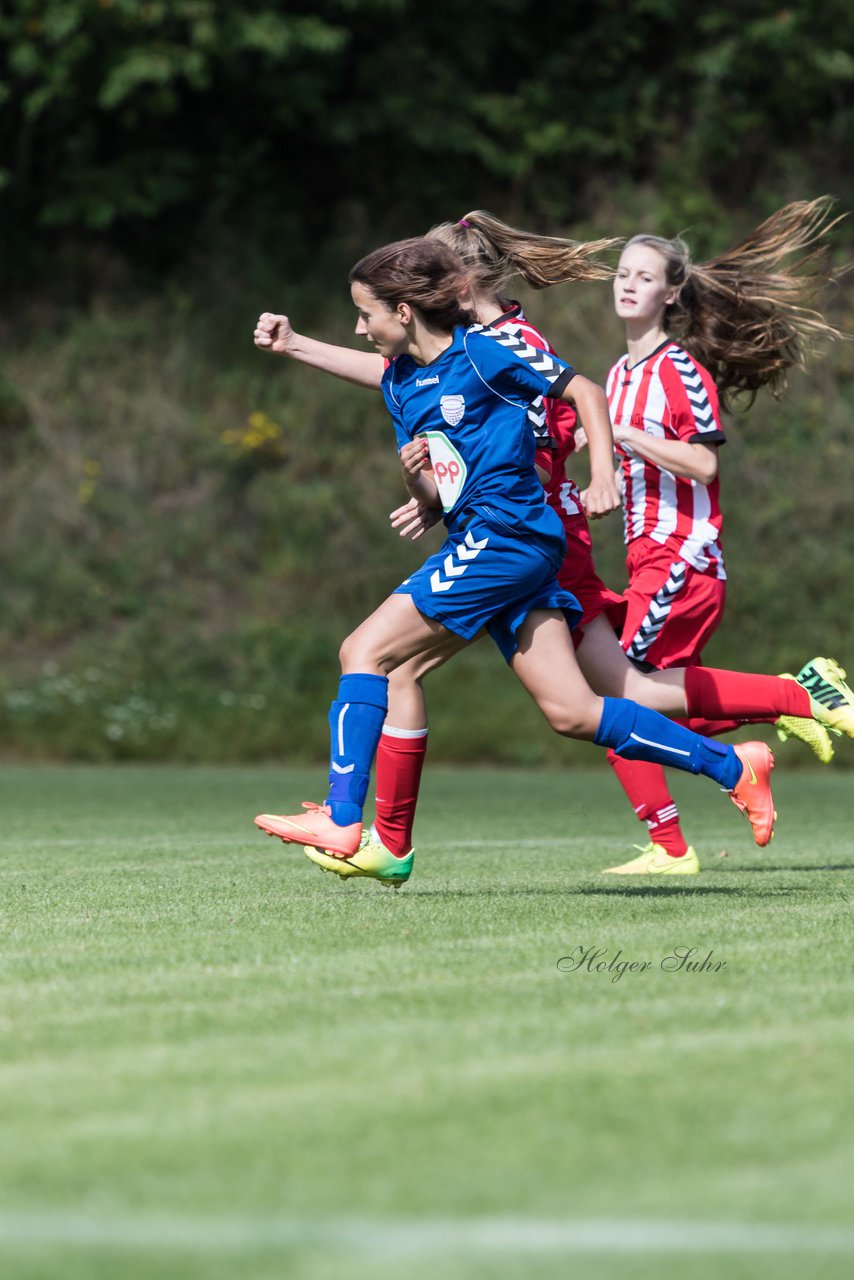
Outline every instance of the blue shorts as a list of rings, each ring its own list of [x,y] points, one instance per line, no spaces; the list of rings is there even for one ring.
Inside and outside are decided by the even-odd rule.
[[[558,586],[554,575],[562,557],[543,550],[540,546],[505,536],[478,518],[465,530],[450,534],[442,548],[395,590],[395,594],[409,594],[419,611],[465,639],[472,639],[485,627],[508,663],[518,649],[517,634],[526,617],[535,609],[562,610],[571,628],[581,620],[581,609],[574,595]]]

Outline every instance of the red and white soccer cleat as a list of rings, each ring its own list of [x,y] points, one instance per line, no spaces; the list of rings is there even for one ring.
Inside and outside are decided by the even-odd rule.
[[[362,830],[361,822],[339,827],[332,819],[328,807],[304,801],[303,806],[305,813],[294,815],[261,814],[254,819],[255,825],[268,834],[277,836],[285,842],[314,847],[340,858],[349,858],[359,849]]]
[[[770,783],[770,774],[774,767],[774,756],[766,744],[754,741],[736,745],[734,749],[743,766],[741,778],[729,794],[736,807],[747,816],[752,828],[756,845],[765,846],[772,839],[776,817]]]

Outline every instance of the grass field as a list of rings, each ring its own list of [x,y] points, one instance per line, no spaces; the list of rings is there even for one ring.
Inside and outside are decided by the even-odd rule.
[[[330,1280],[545,1277],[835,1280],[852,1275],[852,1107],[851,924],[854,774],[777,772],[778,836],[767,851],[754,849],[746,824],[713,785],[679,777],[673,783],[705,868],[697,881],[618,882],[598,875],[642,838],[607,771],[427,771],[414,879],[397,895],[369,882],[345,885],[251,827],[252,814],[319,797],[322,770],[9,767],[4,768],[0,973],[0,1274],[6,1280],[139,1280],[150,1277]],[[581,948],[605,948],[604,960],[650,961],[636,972],[560,971],[557,961]],[[678,947],[695,947],[705,970],[666,972],[660,963]]]

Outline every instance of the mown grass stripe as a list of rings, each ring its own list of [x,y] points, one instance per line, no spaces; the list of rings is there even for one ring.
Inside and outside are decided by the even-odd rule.
[[[21,1212],[0,1214],[0,1244],[28,1244],[214,1252],[258,1248],[322,1248],[382,1256],[414,1256],[445,1253],[500,1254],[510,1251],[535,1254],[584,1253],[776,1254],[781,1253],[854,1255],[854,1229],[831,1225],[714,1222],[667,1220],[638,1221],[615,1219],[569,1220],[501,1218],[451,1219],[332,1220],[309,1222],[280,1218],[160,1215],[113,1215],[101,1217],[69,1211]]]

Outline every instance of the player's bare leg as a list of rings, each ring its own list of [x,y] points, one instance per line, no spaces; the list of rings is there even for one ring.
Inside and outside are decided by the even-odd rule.
[[[317,848],[339,858],[352,858],[362,846],[361,812],[371,763],[387,710],[387,676],[394,668],[417,655],[440,654],[449,637],[449,629],[420,613],[409,595],[395,594],[389,598],[344,641],[340,651],[342,686],[353,691],[352,700],[334,702],[331,713],[332,747],[330,798],[326,804],[304,806],[306,813],[293,815],[261,814],[254,820],[261,829],[283,841]],[[347,799],[336,796],[336,788],[343,790]]]
[[[580,670],[562,616],[554,611],[533,610],[519,630],[517,651],[510,666],[540,708],[553,729],[566,736],[590,740],[613,749],[626,758],[665,763],[685,771],[704,774],[720,784],[749,819],[757,844],[766,845],[773,835],[774,812],[769,783],[774,758],[764,743],[750,743],[734,748],[715,743],[631,701],[598,697],[588,686]]]

